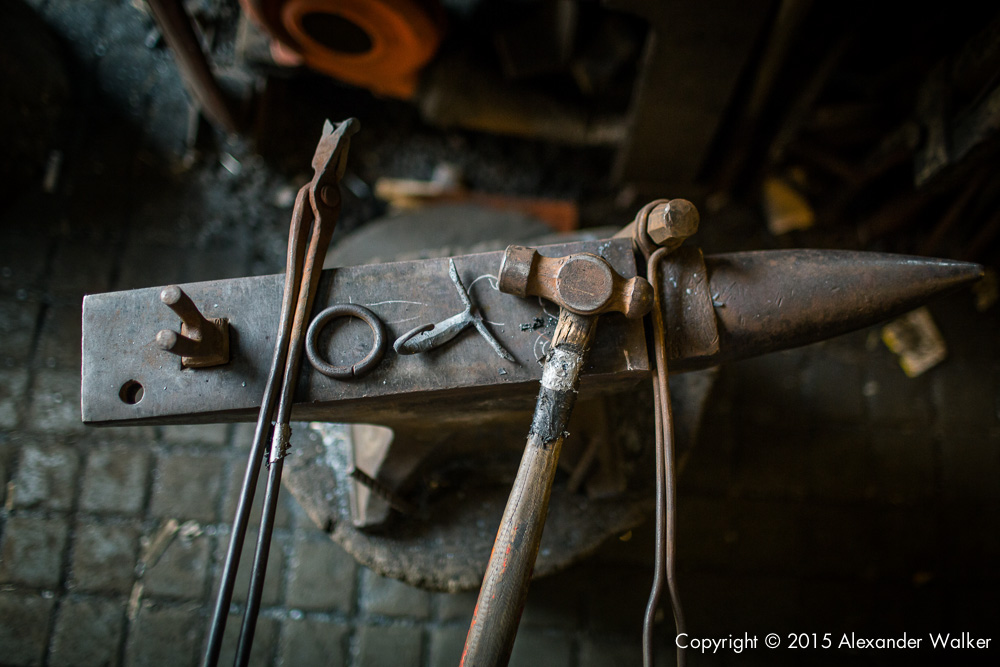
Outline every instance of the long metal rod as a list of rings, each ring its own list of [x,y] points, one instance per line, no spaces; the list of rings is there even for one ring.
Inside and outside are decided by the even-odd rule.
[[[246,609],[237,648],[235,665],[244,667],[248,664],[260,606],[275,516],[284,456],[290,434],[289,422],[304,349],[304,343],[309,317],[313,307],[327,249],[331,240],[339,211],[339,190],[334,187],[324,187],[322,206],[333,210],[327,215],[314,214],[312,230],[302,272],[288,349],[288,359],[284,369],[283,383],[279,402],[270,454],[270,466],[265,494],[265,502],[252,569]],[[309,197],[312,210],[318,213],[320,196],[314,187],[305,186],[300,193],[300,198]]]
[[[159,28],[172,51],[183,79],[189,91],[205,113],[214,124],[232,135],[240,128],[230,105],[213,72],[207,56],[204,51],[181,0],[147,0],[148,5]]]
[[[224,565],[203,661],[203,667],[213,667],[217,666],[232,597],[239,561],[241,555],[261,464],[267,452],[266,444],[271,434],[271,423],[278,396],[277,381],[284,373],[292,322],[291,314],[297,300],[301,276],[299,269],[306,246],[306,238],[302,231],[302,207],[305,201],[300,192],[291,221],[287,254],[285,283],[279,321],[279,328],[270,371],[263,396],[252,445],[248,460]]]
[[[674,617],[676,635],[685,632],[685,624],[675,579],[675,523],[676,483],[674,472],[675,445],[673,434],[673,417],[669,391],[666,346],[666,330],[661,300],[660,263],[668,253],[667,248],[659,248],[648,258],[647,275],[654,288],[653,328],[654,350],[656,373],[654,380],[654,402],[656,446],[656,528],[654,580],[644,617],[643,634],[643,663],[645,667],[651,667],[654,659],[653,625],[664,582],[668,590]],[[677,667],[684,667],[686,660],[684,649],[677,648]]]

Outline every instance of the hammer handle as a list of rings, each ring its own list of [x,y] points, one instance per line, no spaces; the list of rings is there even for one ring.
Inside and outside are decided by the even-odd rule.
[[[525,449],[497,534],[466,641],[461,667],[507,666],[525,602],[547,515],[552,486],[566,427],[576,396],[576,385],[596,323],[596,317],[577,315],[562,308],[553,341],[553,349],[546,362],[536,407]]]
[[[528,440],[512,490],[498,531],[466,641],[461,667],[507,665],[511,653],[528,590],[528,586],[538,552],[548,508],[552,485],[563,440],[563,436],[544,444],[538,436],[530,435]]]

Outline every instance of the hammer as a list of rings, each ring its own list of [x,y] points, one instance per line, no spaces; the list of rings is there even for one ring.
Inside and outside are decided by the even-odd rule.
[[[536,250],[519,246],[508,246],[499,271],[499,290],[516,296],[541,296],[559,305],[560,312],[552,343],[544,364],[541,386],[521,463],[500,524],[464,648],[461,666],[506,665],[510,656],[543,531],[553,481],[568,419],[575,401],[577,381],[600,313],[618,311],[633,319],[643,317],[653,305],[653,289],[643,277],[623,278],[603,258],[586,252],[555,259],[540,256]]]

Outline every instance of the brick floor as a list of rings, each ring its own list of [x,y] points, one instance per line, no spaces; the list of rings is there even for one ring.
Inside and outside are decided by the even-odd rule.
[[[157,667],[171,665],[195,665],[203,623],[196,607],[190,605],[178,606],[163,606],[152,603],[143,603],[134,620],[130,624],[125,654],[125,664],[129,667]]]
[[[403,626],[385,626],[365,625],[358,628],[358,643],[357,666],[362,667],[390,667],[394,665],[412,665],[420,663],[422,652],[422,634],[420,628]]]
[[[89,453],[84,471],[80,501],[80,510],[87,512],[106,514],[118,514],[126,516],[138,516],[144,507],[147,493],[151,455],[141,442],[132,444],[95,447]]]
[[[358,566],[351,557],[344,552],[342,548],[328,540],[311,537],[297,539],[293,547],[292,564],[286,600],[288,606],[297,609],[349,613],[355,609],[356,585]],[[315,576],[321,576],[321,581],[316,581]]]
[[[0,661],[1,665],[196,665],[204,644],[211,598],[223,560],[253,425],[92,428],[80,424],[80,302],[86,293],[282,270],[289,209],[271,204],[277,189],[296,181],[220,136],[217,148],[238,154],[247,169],[236,177],[218,165],[211,147],[194,166],[181,163],[188,103],[170,54],[143,44],[153,24],[136,3],[117,0],[31,0],[61,39],[81,95],[61,145],[65,162],[56,193],[30,192],[0,211]],[[700,437],[679,480],[678,573],[689,629],[705,636],[768,631],[914,632],[946,629],[997,633],[1000,604],[1000,484],[1000,356],[997,351],[998,309],[979,315],[962,294],[931,307],[949,344],[949,360],[918,379],[906,378],[873,329],[822,344],[736,363],[722,370]],[[457,664],[477,595],[427,593],[364,569],[309,521],[288,493],[282,493],[251,665],[353,667]],[[652,577],[653,529],[649,521],[577,565],[532,587],[510,664],[579,667],[639,664],[641,622]],[[814,664],[866,657],[747,652],[739,656],[691,656],[691,665]],[[662,600],[656,628],[656,665],[674,665],[672,619]],[[231,663],[245,598],[245,567],[236,588],[221,664]],[[152,538],[173,519],[178,529],[162,552],[140,566]]]
[[[63,574],[63,566],[68,535],[68,522],[61,518],[45,518],[22,516],[12,516],[7,519],[0,549],[0,582],[23,585],[28,587],[51,589],[58,586]]]
[[[96,597],[70,597],[61,603],[56,620],[49,659],[49,665],[64,667],[97,667],[120,664],[120,649],[125,620],[122,600]]]
[[[0,591],[0,643],[4,663],[11,665],[39,665],[43,663],[43,657],[46,650],[49,618],[55,606],[55,599],[51,596],[38,596],[21,594],[7,591]]]
[[[19,509],[30,509],[67,510],[71,508],[78,476],[79,456],[75,448],[59,445],[30,445],[22,448],[15,484],[14,506]]]
[[[139,527],[133,523],[113,523],[109,524],[91,523],[85,520],[77,526],[72,553],[71,578],[67,585],[75,591],[128,594],[132,587],[139,540]]]
[[[347,640],[350,628],[346,626],[321,620],[303,619],[292,619],[284,623],[284,634],[279,664],[291,666],[296,665],[328,665],[332,667],[347,667],[348,663]]]

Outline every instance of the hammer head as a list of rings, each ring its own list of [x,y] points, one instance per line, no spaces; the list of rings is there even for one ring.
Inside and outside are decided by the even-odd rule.
[[[512,245],[507,248],[500,268],[499,279],[499,291],[522,297],[538,296],[551,300],[559,306],[579,315],[596,315],[610,311],[620,311],[630,318],[640,317],[648,313],[653,304],[653,291],[648,282],[641,277],[625,278],[616,272],[607,261],[597,255],[581,253],[559,258],[543,258],[535,249]]]

